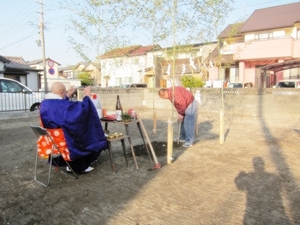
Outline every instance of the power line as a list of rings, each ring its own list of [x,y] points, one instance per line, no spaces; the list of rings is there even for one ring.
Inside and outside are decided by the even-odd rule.
[[[268,4],[280,1],[278,0],[274,0],[272,1],[264,2],[263,4],[263,2],[256,4],[250,5],[246,5],[238,8],[234,8],[233,11],[236,10],[240,10],[245,8],[246,7],[251,8],[256,7],[262,5]]]
[[[37,30],[34,30],[31,32],[32,33],[27,36],[21,39],[16,41],[1,48],[0,49],[1,50],[6,49],[4,48],[10,47],[16,44],[29,38],[35,35],[31,34]]]
[[[27,6],[22,12],[17,14],[13,17],[14,19],[7,20],[7,22],[1,24],[3,25],[0,26],[4,27],[8,27],[5,29],[1,28],[1,33],[2,35],[6,33],[11,31],[12,30],[18,30],[25,25],[26,22],[28,22],[27,18],[28,18],[33,15],[31,14],[34,12],[33,7],[29,10],[27,11],[24,10],[28,8]]]

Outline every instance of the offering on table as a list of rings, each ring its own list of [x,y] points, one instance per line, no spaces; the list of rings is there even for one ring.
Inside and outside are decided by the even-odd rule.
[[[115,133],[117,132],[114,133],[107,136],[108,139],[113,139],[118,138],[124,135],[121,133]]]

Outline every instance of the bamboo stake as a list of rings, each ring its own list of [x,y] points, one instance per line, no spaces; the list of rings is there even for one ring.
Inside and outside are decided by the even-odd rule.
[[[173,156],[172,158],[173,142],[173,123],[169,117],[168,122],[168,134],[167,151],[167,163],[170,164],[172,163],[172,160]]]
[[[220,109],[220,144],[223,144],[224,142],[224,113],[223,109]]]

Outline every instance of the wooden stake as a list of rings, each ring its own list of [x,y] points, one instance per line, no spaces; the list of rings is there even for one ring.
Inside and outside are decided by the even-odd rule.
[[[172,160],[173,156],[172,158],[173,142],[173,123],[169,117],[168,122],[168,134],[167,151],[167,163],[170,164],[172,163]]]
[[[223,109],[220,109],[220,144],[223,144],[224,142],[224,113]]]
[[[138,122],[139,120],[140,125],[145,137],[146,137],[147,141],[151,151],[151,153],[155,163],[155,168],[157,168],[157,169],[161,167],[161,166],[158,161],[152,145],[147,133],[147,132],[141,119],[138,113],[136,113],[137,117]]]

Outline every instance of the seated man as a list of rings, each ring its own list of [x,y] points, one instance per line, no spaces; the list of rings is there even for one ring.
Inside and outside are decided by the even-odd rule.
[[[59,82],[55,82],[51,87],[51,92],[46,95],[40,106],[40,114],[42,126],[47,129],[62,129],[70,155],[70,161],[68,161],[75,173],[91,172],[94,168],[90,167],[91,164],[96,161],[102,150],[109,148],[103,131],[102,126],[95,107],[89,96],[91,95],[90,87],[86,87],[84,90],[84,97],[82,101],[73,102],[68,100],[75,90],[71,88],[67,91],[65,86]],[[53,159],[54,165],[63,166],[67,166],[61,156]]]

